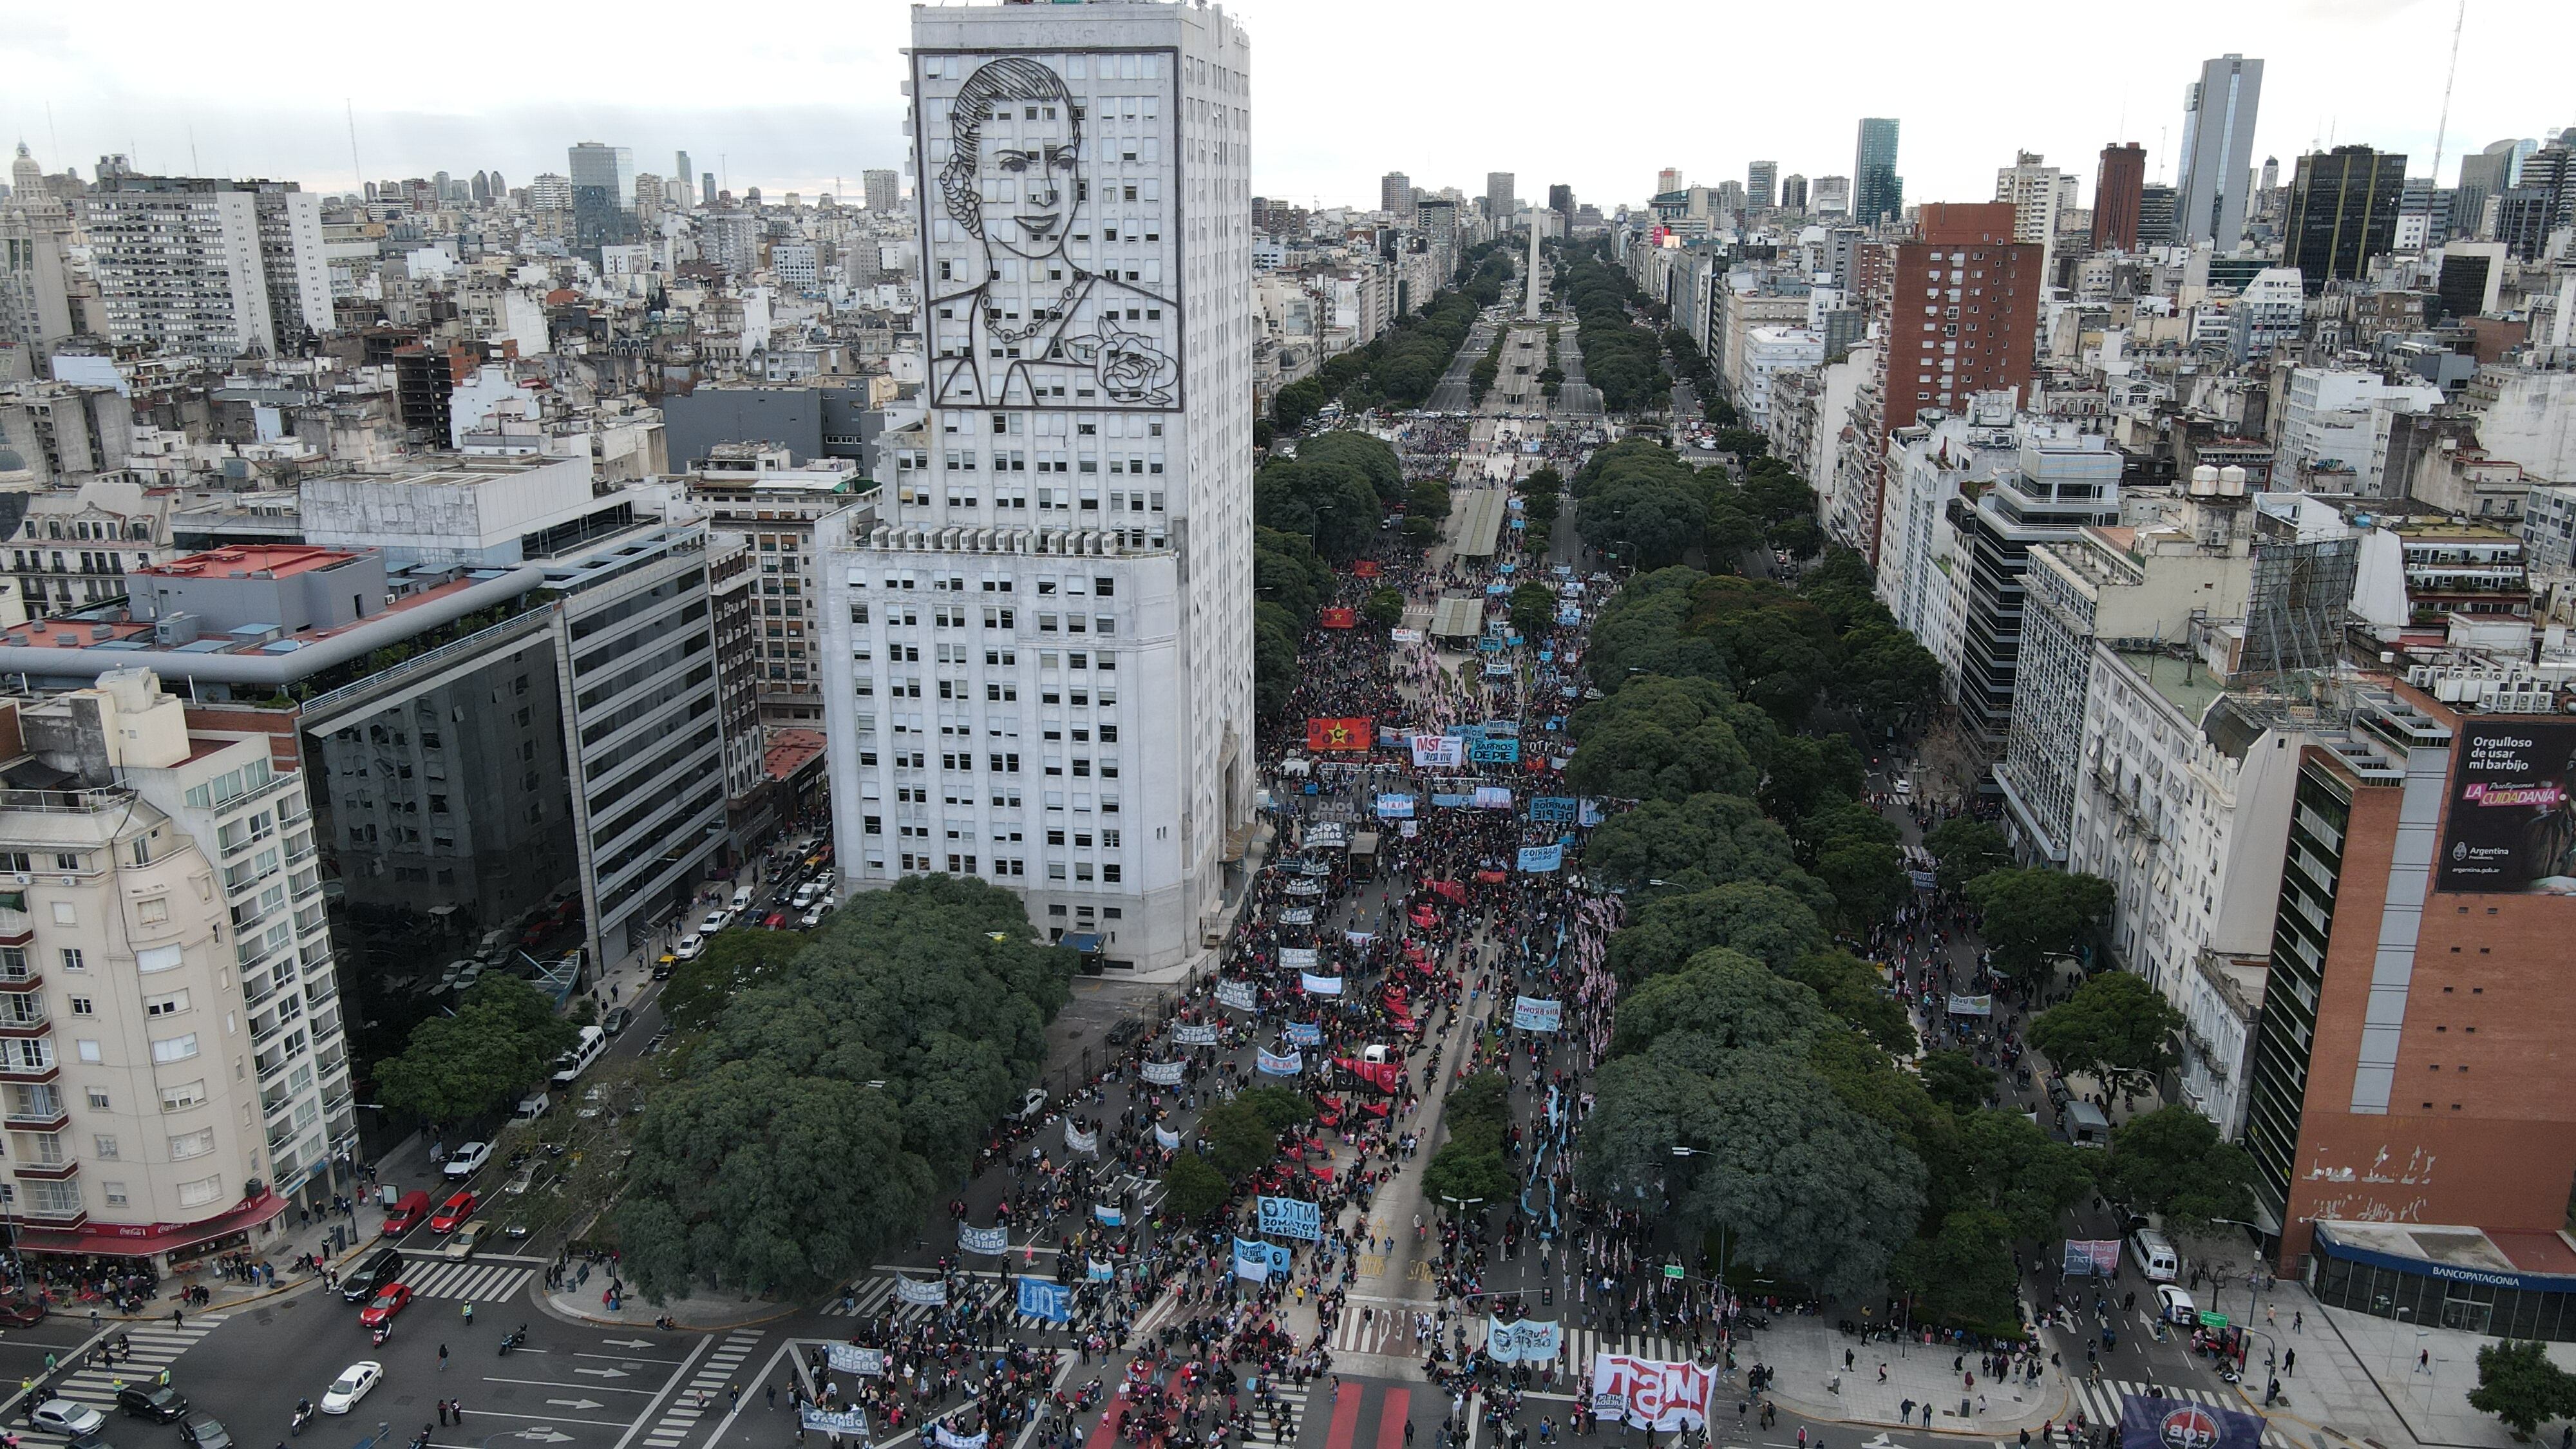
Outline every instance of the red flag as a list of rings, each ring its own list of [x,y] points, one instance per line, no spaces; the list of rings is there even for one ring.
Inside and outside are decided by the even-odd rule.
[[[1307,720],[1307,748],[1315,752],[1342,751],[1365,752],[1373,747],[1374,737],[1373,720],[1369,717],[1314,717]]]
[[[1322,627],[1333,629],[1350,629],[1355,627],[1357,622],[1356,610],[1349,607],[1328,607],[1321,611],[1319,621]]]
[[[1354,564],[1353,573],[1356,578],[1375,578],[1381,575],[1381,566],[1378,561],[1371,559],[1363,559]]]
[[[1462,902],[1466,899],[1462,883],[1452,880],[1436,880],[1431,883],[1434,892],[1453,902]]]

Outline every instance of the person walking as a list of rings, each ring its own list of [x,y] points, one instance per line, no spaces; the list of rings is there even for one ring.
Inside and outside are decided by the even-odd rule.
[[[438,1347],[438,1370],[443,1373],[447,1368],[449,1355],[447,1346],[442,1342]]]
[[[474,1312],[474,1306],[471,1301],[467,1301],[462,1304],[461,1312],[463,1321],[466,1327],[470,1328],[473,1320]]]

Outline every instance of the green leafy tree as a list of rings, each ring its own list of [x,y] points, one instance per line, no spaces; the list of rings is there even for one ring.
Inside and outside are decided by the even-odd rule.
[[[1208,1160],[1227,1180],[1238,1182],[1268,1166],[1277,1156],[1279,1130],[1259,1108],[1238,1099],[1210,1108],[1201,1117],[1199,1132],[1209,1146]]]
[[[1393,627],[1401,622],[1405,607],[1404,595],[1398,588],[1386,587],[1372,590],[1361,608],[1362,617],[1371,625],[1382,628]]]
[[[1325,432],[1300,442],[1296,455],[1301,461],[1335,463],[1355,469],[1367,479],[1380,500],[1390,504],[1404,496],[1406,487],[1400,458],[1388,443],[1367,433],[1346,429]]]
[[[1969,883],[1964,894],[1978,911],[1998,969],[2024,984],[2038,980],[2058,958],[2072,955],[2095,935],[2114,902],[2111,883],[2094,875],[2029,868],[1993,871]]]
[[[1525,639],[1535,642],[1545,640],[1555,626],[1556,596],[1544,583],[1528,582],[1517,586],[1509,596],[1509,619],[1513,629]]]
[[[1992,1095],[1997,1073],[1975,1061],[1969,1053],[1954,1048],[1928,1052],[1915,1064],[1926,1090],[1934,1099],[1960,1115],[1974,1112],[1986,1105]]]
[[[1224,1205],[1232,1191],[1222,1173],[1196,1152],[1184,1151],[1177,1155],[1163,1177],[1168,1201],[1181,1222],[1202,1223]]]
[[[2184,1026],[2184,1016],[2142,977],[2122,970],[2093,975],[2066,1001],[2033,1017],[2027,1039],[2061,1071],[2093,1074],[2110,1086],[2126,1083],[2147,1085],[2176,1062],[2172,1039]]]
[[[1741,880],[1767,880],[1787,888],[1821,912],[1836,907],[1831,894],[1797,865],[1788,835],[1750,801],[1736,796],[1704,792],[1679,802],[1651,800],[1610,819],[1595,829],[1582,854],[1584,869],[1615,885],[1636,888],[1658,879],[1685,890],[1700,890]]]
[[[2509,1428],[2517,1440],[2529,1440],[2541,1422],[2576,1416],[2576,1376],[2557,1366],[2548,1355],[2545,1345],[2537,1341],[2507,1341],[2483,1345],[2477,1352],[2478,1384],[2467,1396],[2470,1407],[2495,1416]]]
[[[1880,967],[1837,949],[1808,949],[1788,962],[1770,962],[1775,970],[1813,990],[1828,1012],[1859,1030],[1882,1051],[1909,1057],[1917,1048],[1917,1038],[1905,1005],[1892,995]]]
[[[1803,821],[1817,817],[1837,804],[1855,803],[1865,778],[1866,762],[1848,738],[1838,735],[1784,735],[1778,741],[1759,795],[1764,809],[1782,820]]]
[[[693,960],[676,963],[658,998],[666,1021],[676,1032],[695,1032],[711,1025],[736,992],[751,985],[772,965],[782,965],[802,951],[810,938],[808,933],[745,929],[722,931],[706,940],[702,953]]]
[[[1696,954],[1682,970],[1652,977],[1625,992],[1615,1015],[1613,1052],[1645,1050],[1680,1034],[1695,1038],[1693,1052],[1703,1054],[1710,1047],[1729,1052],[1750,1048],[1799,1045],[1828,1028],[1830,1020],[1813,991],[1768,969],[1755,959],[1728,948],[1712,948]]]
[[[1703,949],[1728,947],[1779,971],[1823,947],[1828,936],[1816,913],[1795,893],[1763,881],[1745,880],[1694,892],[1653,896],[1636,907],[1628,925],[1610,936],[1606,961],[1621,982],[1632,984],[1681,968]],[[1883,996],[1872,969],[1872,988]]]
[[[1044,1065],[1046,1024],[1068,999],[1073,953],[1031,941],[1026,911],[1009,892],[974,879],[931,874],[853,897],[799,954],[761,970],[704,1031],[681,1079],[650,1098],[635,1119],[629,1189],[616,1205],[613,1227],[627,1253],[626,1276],[653,1302],[710,1282],[759,1293],[809,1287],[859,1271],[885,1250],[914,1238],[932,1196],[969,1169],[990,1127]]]
[[[1935,1234],[1908,1242],[1898,1257],[1894,1279],[1896,1286],[1914,1297],[1917,1317],[1944,1325],[2011,1334],[2019,1327],[2017,1284],[2010,1224],[2002,1213],[1972,1207],[1947,1213]]]
[[[2053,1235],[2062,1216],[2096,1189],[2093,1165],[2099,1155],[2050,1138],[2035,1122],[2017,1110],[1979,1109],[1960,1116],[1948,1157],[1956,1170],[1949,1185],[1957,1199],[2005,1214],[2018,1238],[2037,1240]]]
[[[1944,891],[1960,892],[1973,881],[1989,873],[2014,868],[2014,858],[2001,830],[1992,823],[1966,816],[1955,816],[1936,825],[1924,838],[1924,845],[1936,861],[1938,883]]]
[[[2134,1210],[2162,1215],[2169,1228],[2186,1236],[2203,1236],[2221,1221],[2244,1221],[2252,1218],[2255,1166],[2243,1148],[2221,1140],[2215,1123],[2187,1106],[2171,1105],[2136,1116],[2114,1128],[2106,1180]]]
[[[1615,694],[1581,706],[1567,724],[1578,745],[1566,781],[1579,792],[1617,798],[1680,801],[1703,792],[1750,795],[1759,776],[1755,761],[1737,734],[1734,721],[1741,717],[1727,691],[1708,680],[1651,675],[1638,677]]]
[[[481,978],[461,996],[452,1015],[427,1017],[414,1028],[402,1054],[376,1065],[377,1094],[388,1109],[434,1123],[460,1124],[505,1107],[546,1075],[553,1060],[574,1043],[576,1026],[556,1014],[550,1001],[524,979],[495,973]]]
[[[1437,1150],[1423,1172],[1422,1187],[1424,1195],[1438,1201],[1456,1200],[1452,1205],[1464,1205],[1470,1213],[1511,1199],[1518,1184],[1497,1145],[1454,1139]]]

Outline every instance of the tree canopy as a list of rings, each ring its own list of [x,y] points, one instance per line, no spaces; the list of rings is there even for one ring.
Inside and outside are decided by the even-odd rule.
[[[552,1002],[527,981],[507,974],[485,975],[461,995],[452,1014],[427,1017],[414,1027],[402,1054],[375,1064],[377,1092],[386,1108],[432,1123],[458,1125],[504,1109],[542,1081],[555,1058],[572,1045],[578,1028],[555,1012]]]
[[[1994,870],[1970,882],[1963,893],[1978,913],[1998,971],[2023,983],[2035,981],[2060,957],[2073,955],[2092,939],[2108,915],[2114,896],[2110,883],[2099,876],[2037,868]]]
[[[2089,1073],[2113,1084],[2127,1079],[2145,1086],[2176,1062],[2172,1038],[2184,1025],[2184,1017],[2143,977],[2123,971],[2099,972],[2077,989],[2069,999],[2031,1018],[2027,1039],[2061,1071]]]
[[[986,1131],[1044,1064],[1046,1024],[1069,997],[1072,953],[1031,942],[1025,908],[1011,892],[976,880],[934,874],[855,896],[801,952],[764,970],[715,1017],[680,1081],[648,1101],[636,1121],[628,1190],[615,1211],[626,1276],[654,1302],[705,1283],[758,1292],[804,1287],[854,1274],[915,1234],[938,1189],[968,1169]]]
[[[2246,1221],[2252,1217],[2255,1164],[2242,1147],[2222,1141],[2215,1123],[2192,1108],[2177,1103],[2138,1115],[2114,1128],[2106,1179],[2133,1210],[2162,1215],[2171,1229],[2191,1237],[2205,1234],[2222,1221]]]

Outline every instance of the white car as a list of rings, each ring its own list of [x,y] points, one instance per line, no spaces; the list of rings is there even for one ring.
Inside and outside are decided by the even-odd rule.
[[[447,1160],[444,1167],[444,1175],[451,1179],[463,1179],[471,1176],[487,1162],[493,1151],[493,1144],[486,1142],[468,1142],[459,1147]]]
[[[671,954],[675,960],[683,962],[693,960],[703,954],[706,944],[704,938],[697,934],[689,934],[681,937],[675,944]]]
[[[701,935],[713,935],[725,929],[733,920],[735,914],[730,908],[719,907],[710,911],[701,922],[698,929]]]
[[[362,1361],[349,1366],[327,1389],[320,1403],[321,1413],[337,1415],[347,1413],[379,1383],[383,1371],[380,1362]]]
[[[104,1423],[104,1415],[97,1409],[68,1399],[54,1398],[43,1403],[30,1415],[30,1426],[37,1430],[76,1438],[96,1432]]]
[[[731,908],[738,912],[749,908],[753,903],[755,894],[751,886],[738,886],[731,896]]]
[[[2199,1321],[2195,1302],[2186,1291],[2171,1284],[2157,1284],[2158,1317],[2169,1324],[2194,1325]]]
[[[1044,1114],[1048,1109],[1050,1098],[1043,1088],[1028,1088],[1020,1104],[1010,1115],[1013,1120],[1032,1120]]]

